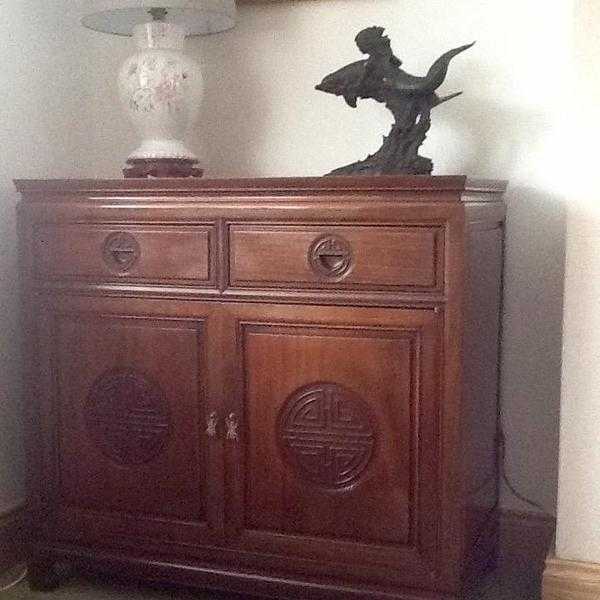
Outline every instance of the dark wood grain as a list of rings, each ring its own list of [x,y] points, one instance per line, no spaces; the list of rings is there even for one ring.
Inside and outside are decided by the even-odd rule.
[[[82,314],[57,315],[54,324],[55,337],[50,341],[55,351],[58,380],[55,401],[61,416],[57,431],[60,450],[60,505],[112,512],[129,513],[201,522],[206,522],[207,439],[204,433],[205,416],[209,413],[206,400],[206,358],[204,324],[207,315],[200,315],[197,321],[186,322],[129,316],[123,318],[87,312]]]
[[[232,472],[229,518],[240,547],[258,552],[278,551],[289,556],[317,558],[332,564],[389,565],[391,574],[393,568],[406,567],[394,580],[414,582],[423,577],[430,579],[439,559],[437,549],[439,481],[435,472],[440,457],[435,443],[439,417],[437,368],[440,322],[434,310],[341,309],[284,307],[277,306],[245,307],[233,310],[231,326],[237,331],[237,352],[232,364],[243,393],[232,409],[242,423],[240,444],[229,445],[231,463],[243,466]],[[327,477],[310,471],[336,468],[332,454],[336,450],[344,456],[344,444],[349,444],[349,451],[364,452],[366,448],[334,434],[329,413],[327,430],[323,423],[300,443],[300,451],[320,453],[304,472],[293,466],[280,438],[285,402],[300,389],[323,382],[333,382],[351,392],[359,407],[346,407],[348,420],[353,417],[364,426],[372,454],[366,465],[340,487],[326,483]]]
[[[211,264],[214,233],[210,227],[158,226],[129,225],[125,227],[100,224],[73,224],[41,226],[36,235],[36,270],[38,277],[56,280],[64,279],[99,280],[161,281],[181,284],[210,285],[214,268]],[[119,243],[119,236],[127,236],[125,243]],[[124,254],[121,265],[119,252]]]
[[[231,254],[230,283],[233,287],[268,287],[285,286],[297,288],[299,286],[383,289],[387,288],[433,290],[440,289],[443,284],[443,232],[438,228],[412,227],[371,227],[357,226],[335,227],[320,227],[262,226],[232,225],[230,229],[230,250]],[[311,264],[311,259],[324,261],[328,256],[311,257],[314,243],[325,242],[329,239],[340,239],[348,248],[347,266],[339,275],[334,272],[328,277],[326,264]]]
[[[497,491],[496,419],[503,182],[467,183],[463,176],[236,180],[20,181],[19,217],[26,366],[31,563],[40,583],[58,558],[161,580],[277,598],[427,600],[455,600],[468,577],[479,571],[474,555],[493,556],[497,532],[494,509]]]

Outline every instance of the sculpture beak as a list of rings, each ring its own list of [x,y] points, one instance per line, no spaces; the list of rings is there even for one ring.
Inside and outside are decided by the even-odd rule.
[[[346,102],[350,107],[355,108],[356,108],[357,104],[357,97],[353,95],[344,95],[344,98]]]

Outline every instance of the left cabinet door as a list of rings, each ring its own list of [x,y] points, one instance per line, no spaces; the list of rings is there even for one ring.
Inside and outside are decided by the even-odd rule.
[[[159,542],[163,548],[170,543],[175,553],[178,545],[209,545],[219,539],[222,520],[219,498],[222,492],[218,476],[222,459],[217,433],[210,424],[211,414],[217,411],[216,383],[211,376],[210,357],[219,355],[210,348],[218,318],[211,304],[157,300],[68,298],[48,298],[39,312],[38,347],[39,357],[38,396],[29,400],[39,412],[43,493],[47,519],[43,537],[70,542],[139,547]]]

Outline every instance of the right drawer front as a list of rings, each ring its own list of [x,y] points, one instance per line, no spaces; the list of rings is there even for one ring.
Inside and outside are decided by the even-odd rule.
[[[443,273],[444,239],[442,226],[315,226],[243,225],[230,225],[230,286],[235,287],[261,287],[365,289],[381,290],[392,289],[405,289],[409,291],[443,291]]]

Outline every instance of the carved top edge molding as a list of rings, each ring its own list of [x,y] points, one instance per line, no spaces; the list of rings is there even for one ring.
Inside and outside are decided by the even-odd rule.
[[[199,179],[195,178],[107,180],[79,179],[21,179],[15,180],[15,186],[20,193],[26,195],[47,194],[60,195],[93,193],[102,196],[118,193],[142,193],[150,195],[178,192],[199,195],[236,193],[249,194],[290,194],[312,192],[370,192],[387,191],[474,192],[500,194],[506,190],[507,182],[502,180],[470,180],[463,176],[383,176],[371,177],[362,176],[356,177],[259,178],[255,179]],[[43,200],[51,199],[44,196]]]

